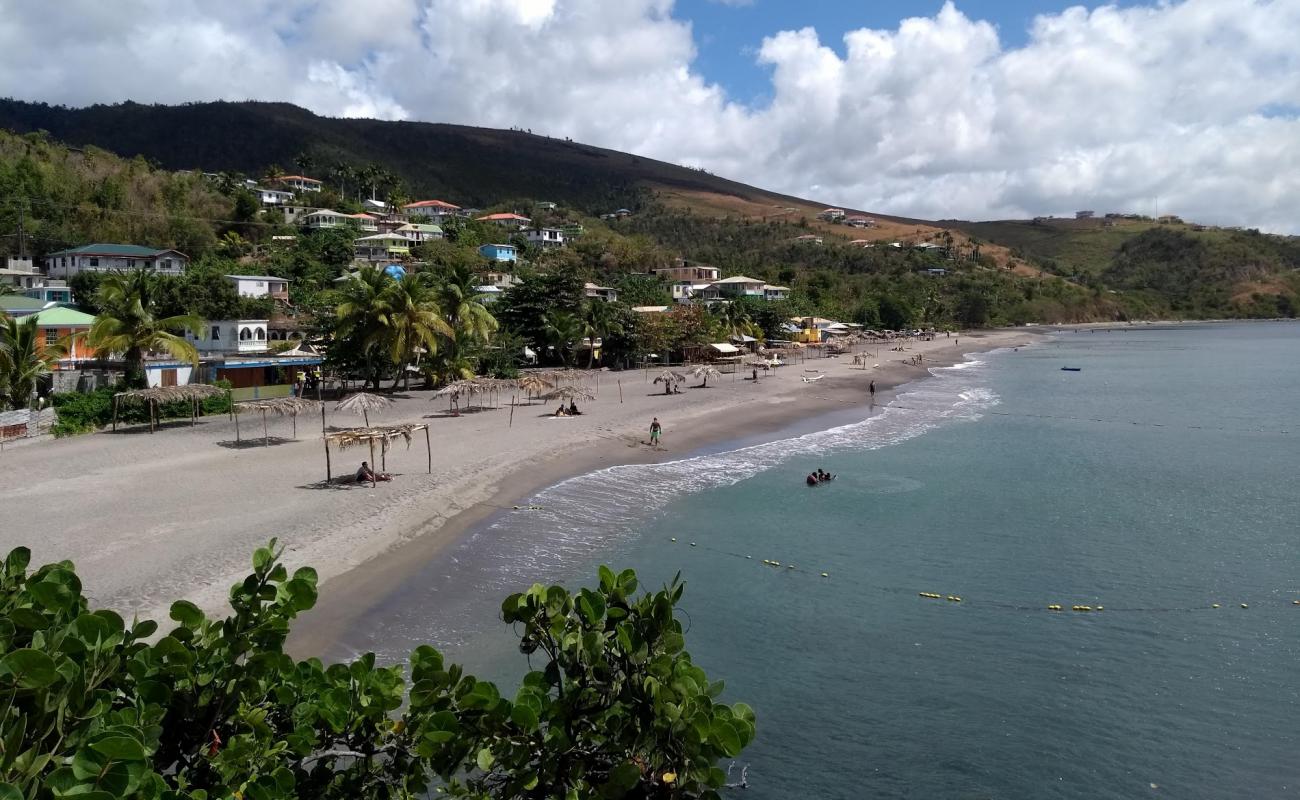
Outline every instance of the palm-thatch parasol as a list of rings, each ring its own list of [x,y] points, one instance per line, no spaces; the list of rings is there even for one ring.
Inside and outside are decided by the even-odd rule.
[[[560,386],[541,396],[541,400],[552,400],[556,399],[572,401],[578,399],[582,399],[586,401],[594,400],[595,396],[581,387],[571,386]]]
[[[472,398],[473,392],[481,390],[480,383],[474,380],[464,379],[449,383],[434,392],[432,397],[440,397],[447,396],[449,400],[449,411],[459,416],[459,400],[462,395]]]
[[[707,388],[707,382],[710,377],[718,378],[722,373],[716,368],[710,365],[700,365],[693,368],[691,372],[691,376],[702,378],[701,388]]]
[[[157,404],[187,399],[191,404],[192,416],[192,426],[197,418],[198,405],[203,399],[226,395],[228,390],[208,384],[189,384],[175,386],[157,387],[122,392],[114,394],[113,430],[116,430],[119,403],[123,401],[142,401],[148,404],[150,411],[150,433],[155,431]]]
[[[423,424],[403,424],[392,426],[356,428],[329,432],[324,435],[327,467],[327,484],[332,478],[330,463],[330,442],[334,443],[342,449],[365,444],[370,447],[370,461],[373,475],[374,449],[376,440],[381,443],[381,470],[386,469],[386,450],[390,441],[399,438],[405,438],[408,447],[415,431],[425,431],[428,470],[431,475],[431,447],[428,426]],[[372,487],[376,483],[372,477]]]
[[[317,401],[299,397],[280,397],[267,399],[239,402],[234,408],[236,414],[246,411],[262,411],[264,434],[264,445],[269,444],[269,436],[267,432],[266,417],[268,412],[282,415],[290,415],[293,420],[293,435],[296,440],[296,418],[299,413],[315,410],[323,405]]]
[[[345,411],[362,415],[367,428],[369,428],[368,411],[385,409],[393,405],[393,401],[389,398],[371,393],[359,392],[351,395],[339,402],[335,407],[335,411]]]
[[[674,385],[685,383],[687,379],[685,375],[679,372],[668,370],[664,370],[661,374],[656,377],[653,383],[665,383],[665,394],[672,394]]]
[[[518,387],[526,392],[531,403],[532,396],[538,396],[544,392],[554,387],[554,382],[548,380],[542,374],[532,373],[521,376],[517,381]]]

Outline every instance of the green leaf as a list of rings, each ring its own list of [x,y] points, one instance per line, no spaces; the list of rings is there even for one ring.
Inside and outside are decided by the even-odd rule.
[[[146,756],[144,748],[137,740],[124,736],[111,736],[95,742],[90,745],[92,749],[116,761],[142,761]]]
[[[7,783],[0,783],[0,800],[24,800],[23,795],[17,787]]]
[[[737,732],[727,720],[715,720],[710,731],[710,737],[718,746],[726,757],[734,757],[740,754],[741,747],[741,739]]]
[[[522,705],[515,705],[511,711],[511,719],[521,728],[526,732],[531,732],[537,728],[539,721],[537,712],[528,706]]]
[[[181,600],[172,604],[169,615],[171,619],[175,620],[183,626],[191,628],[198,628],[204,620],[204,614],[193,602]]]
[[[614,768],[610,773],[609,778],[602,790],[602,794],[608,797],[621,797],[638,785],[642,777],[640,768],[631,762],[627,761]]]
[[[264,547],[256,549],[253,556],[253,567],[255,572],[262,572],[272,561],[274,557],[271,549]]]
[[[30,549],[25,547],[17,547],[10,551],[5,560],[5,574],[9,576],[17,576],[25,574],[27,567],[30,563],[31,553]]]
[[[43,688],[53,683],[58,677],[55,663],[51,657],[45,653],[31,648],[23,648],[11,652],[0,659],[0,676],[11,675],[20,688],[31,689]]]
[[[476,758],[476,762],[479,769],[485,772],[490,770],[495,760],[494,756],[488,748],[483,748],[478,751]]]

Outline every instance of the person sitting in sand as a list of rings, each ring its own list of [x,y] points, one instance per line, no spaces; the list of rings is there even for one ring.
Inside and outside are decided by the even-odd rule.
[[[375,473],[369,466],[367,462],[363,461],[356,474],[356,479],[357,483],[366,482],[387,481],[391,481],[391,475],[384,473]]]
[[[581,412],[578,409],[574,400],[571,400],[568,410],[568,414],[571,416],[575,416],[580,415]]]
[[[565,407],[562,403],[557,409],[554,414],[555,417],[565,417],[569,415]]]

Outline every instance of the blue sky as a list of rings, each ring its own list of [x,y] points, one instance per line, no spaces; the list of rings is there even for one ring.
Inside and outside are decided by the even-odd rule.
[[[724,88],[731,99],[751,105],[763,105],[770,91],[767,69],[755,63],[756,53],[764,37],[780,31],[814,27],[822,43],[844,56],[843,33],[862,28],[895,30],[903,18],[934,15],[942,8],[944,0],[846,0],[837,3],[830,0],[752,0],[747,6],[713,0],[677,0],[674,16],[692,23],[699,53],[694,68],[706,78]],[[995,24],[1004,48],[1024,45],[1029,27],[1037,14],[1058,12],[1073,5],[1094,8],[1102,5],[1131,6],[1133,2],[1100,3],[1093,0],[957,0],[956,7],[967,16]]]

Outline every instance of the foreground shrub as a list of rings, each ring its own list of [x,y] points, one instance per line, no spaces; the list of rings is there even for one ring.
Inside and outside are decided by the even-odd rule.
[[[684,588],[677,580],[658,592],[637,594],[636,574],[601,569],[598,589],[575,592],[537,585],[504,601],[503,619],[521,633],[520,650],[542,668],[528,672],[513,699],[503,698],[494,684],[477,680],[427,646],[415,648],[407,669],[377,664],[374,654],[326,667],[317,659],[295,662],[282,651],[292,620],[316,602],[316,573],[306,566],[289,574],[273,541],[253,554],[253,573],[230,590],[231,616],[213,620],[188,601],[175,602],[169,615],[177,625],[160,638],[154,621],[126,622],[111,610],[90,610],[71,562],[59,562],[28,572],[29,550],[11,551],[0,575],[0,698],[0,799],[223,798],[415,798],[436,789],[452,796],[480,798],[712,798],[726,778],[716,762],[737,755],[754,735],[754,715],[747,706],[715,703],[721,688],[691,663],[674,609]]]

